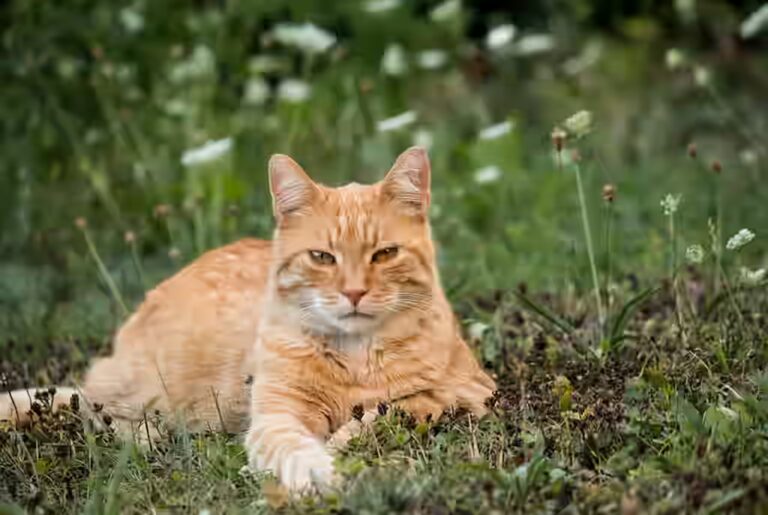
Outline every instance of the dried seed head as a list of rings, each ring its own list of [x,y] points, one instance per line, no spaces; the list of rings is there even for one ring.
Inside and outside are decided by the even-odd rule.
[[[551,134],[551,138],[556,151],[558,152],[562,151],[567,134],[560,127],[555,127]]]
[[[88,225],[87,220],[83,217],[77,217],[74,222],[74,223],[77,228],[81,230],[85,230],[86,229]]]
[[[133,244],[136,240],[136,236],[134,232],[130,230],[127,230],[124,235],[124,239],[125,243],[129,244]]]
[[[697,158],[697,148],[696,144],[692,142],[688,144],[687,151],[688,155],[693,159]]]
[[[711,166],[712,171],[716,173],[716,174],[720,174],[722,171],[722,164],[719,160],[716,160],[712,161]]]
[[[616,193],[616,189],[615,185],[611,184],[605,184],[602,189],[602,196],[605,201],[610,203],[614,203]]]
[[[179,249],[175,247],[172,247],[168,252],[168,256],[172,259],[178,259],[181,255],[181,253]]]
[[[373,81],[369,79],[362,79],[359,84],[360,93],[365,94],[369,93],[374,89],[375,85]]]
[[[162,219],[170,215],[171,211],[171,206],[167,204],[159,204],[154,207],[153,213],[154,212],[154,217]]]

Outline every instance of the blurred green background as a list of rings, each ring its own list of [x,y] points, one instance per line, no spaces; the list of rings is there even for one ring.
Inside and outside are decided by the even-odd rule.
[[[401,151],[414,143],[429,147],[433,168],[433,218],[444,284],[454,301],[524,283],[541,292],[591,287],[572,168],[557,169],[550,132],[576,111],[592,112],[592,131],[577,141],[569,137],[564,157],[578,147],[598,262],[606,258],[605,226],[609,209],[614,209],[613,264],[615,280],[652,281],[667,271],[666,220],[658,203],[666,193],[681,194],[677,247],[708,243],[708,222],[722,201],[724,238],[746,226],[757,233],[756,242],[743,250],[736,265],[765,266],[768,225],[765,133],[768,121],[768,14],[758,1],[685,0],[537,2],[367,0],[363,1],[55,1],[15,0],[0,7],[3,30],[0,99],[0,341],[108,335],[124,316],[98,271],[97,252],[129,307],[141,299],[144,290],[208,249],[247,235],[268,238],[272,227],[265,166],[270,153],[289,153],[321,182],[377,181]],[[602,199],[600,190],[609,182],[618,188],[612,207]],[[711,171],[714,160],[721,162],[721,174]],[[696,144],[696,158],[689,157],[689,143]]]

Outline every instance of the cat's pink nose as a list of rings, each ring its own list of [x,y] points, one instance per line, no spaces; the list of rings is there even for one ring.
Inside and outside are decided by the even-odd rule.
[[[349,290],[343,290],[341,293],[346,297],[347,297],[354,307],[358,305],[363,296],[367,293],[367,290],[359,289],[351,289]]]

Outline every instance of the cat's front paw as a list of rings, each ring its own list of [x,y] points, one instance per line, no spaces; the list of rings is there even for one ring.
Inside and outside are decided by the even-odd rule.
[[[281,466],[279,475],[282,483],[292,491],[306,491],[313,487],[321,491],[328,489],[338,480],[333,465],[333,458],[322,446],[318,445],[296,451],[289,456]]]

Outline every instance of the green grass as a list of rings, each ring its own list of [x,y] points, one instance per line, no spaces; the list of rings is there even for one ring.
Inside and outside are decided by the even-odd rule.
[[[329,184],[377,181],[404,148],[429,140],[433,172],[433,222],[443,283],[476,354],[501,385],[490,416],[480,422],[454,412],[432,425],[416,425],[402,414],[390,412],[340,454],[337,465],[346,479],[340,491],[297,499],[285,498],[270,478],[241,473],[246,458],[238,435],[169,433],[152,449],[84,432],[76,412],[53,416],[43,406],[34,426],[24,431],[0,428],[0,504],[0,512],[239,512],[267,511],[355,513],[600,513],[758,512],[768,504],[768,341],[766,280],[744,281],[741,270],[766,267],[766,147],[764,141],[765,39],[739,40],[738,25],[759,3],[698,2],[667,8],[632,1],[615,10],[588,0],[553,6],[528,2],[490,12],[465,2],[446,18],[429,16],[438,2],[401,3],[388,12],[370,13],[359,2],[148,2],[120,3],[80,0],[64,5],[16,0],[0,8],[8,23],[3,35],[0,141],[0,369],[4,388],[77,382],[92,357],[108,353],[112,334],[149,288],[206,250],[243,236],[269,237],[272,225],[265,167],[270,153],[291,153],[314,178]],[[273,26],[283,20],[312,21],[338,37],[333,48],[312,55],[274,40]],[[580,109],[595,115],[589,135],[568,134],[559,168],[550,133]],[[182,165],[183,152],[228,137],[232,149],[203,165]],[[513,21],[519,32],[506,51],[488,50],[483,39],[489,27]],[[279,97],[279,84],[288,77],[304,80],[312,89],[309,99],[294,104]],[[399,76],[382,72],[382,56],[394,43],[404,48],[408,70]],[[515,53],[527,35],[552,35],[554,47],[534,54]],[[726,240],[744,226],[757,233],[755,240],[737,251],[724,249]],[[382,132],[377,123],[407,111],[417,114],[414,123]],[[446,62],[434,70],[419,66],[420,51],[443,49]],[[683,198],[671,221],[658,203],[669,193]],[[513,128],[493,139],[481,138],[483,129],[508,120]],[[681,67],[665,66],[665,54],[677,46],[687,55]],[[702,263],[686,262],[686,248],[702,245]],[[605,184],[616,185],[615,200],[609,205],[600,195]],[[570,162],[574,149],[581,154],[579,175]],[[262,103],[255,93],[266,86],[270,93]]]
[[[388,413],[338,455],[337,466],[346,479],[338,492],[290,500],[274,486],[274,480],[240,471],[247,461],[238,435],[168,433],[150,448],[114,440],[109,434],[85,434],[75,412],[52,417],[44,408],[33,427],[19,433],[8,428],[0,432],[3,495],[29,510],[145,513],[154,510],[233,512],[279,508],[302,512],[386,513],[397,512],[559,512],[631,509],[658,513],[744,511],[768,502],[764,488],[768,478],[768,388],[765,310],[768,300],[764,292],[739,293],[739,301],[749,305],[744,326],[722,305],[711,322],[701,318],[688,325],[688,343],[683,342],[671,315],[675,304],[670,292],[659,292],[642,307],[628,327],[629,340],[602,359],[580,346],[587,328],[579,324],[580,300],[561,308],[577,328],[570,336],[544,326],[540,316],[524,310],[510,299],[475,298],[473,314],[495,320],[475,343],[498,377],[499,391],[491,403],[493,414],[478,422],[465,413],[448,413],[436,424],[416,424],[403,413]],[[68,373],[60,368],[73,343],[56,343],[45,360],[29,364],[45,376],[57,379]],[[5,361],[6,377],[14,367]]]

